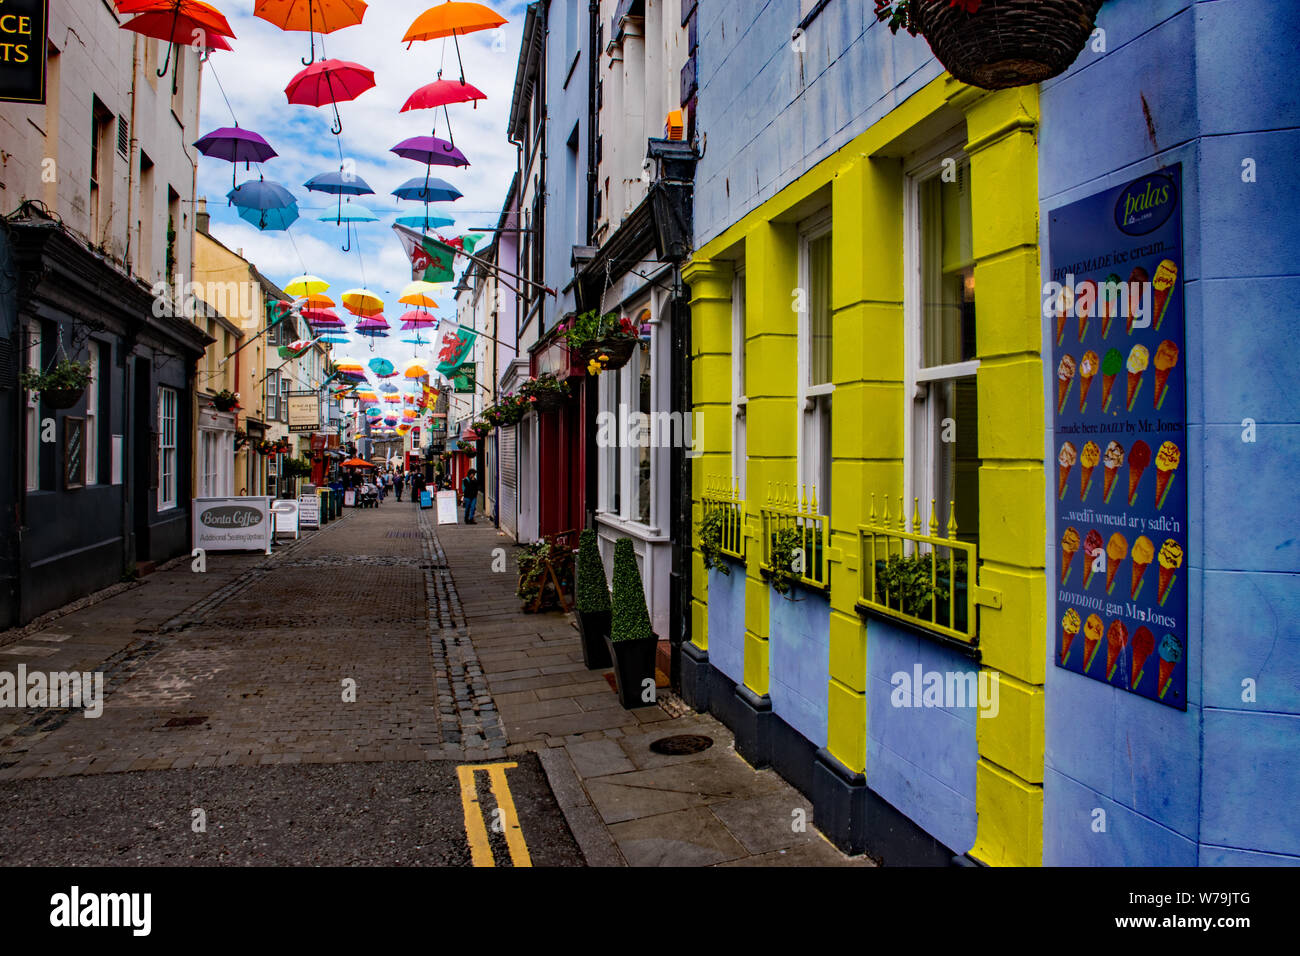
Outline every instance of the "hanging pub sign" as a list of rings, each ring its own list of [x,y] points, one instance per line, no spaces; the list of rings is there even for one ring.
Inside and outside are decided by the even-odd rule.
[[[46,63],[48,16],[48,0],[0,0],[0,102],[44,104],[46,100]]]
[[[1185,711],[1189,633],[1186,558],[1188,536],[1187,476],[1198,464],[1187,457],[1181,165],[1175,165],[1055,210],[1050,213],[1050,281],[1045,290],[1045,312],[1052,337],[1053,458],[1047,465],[1056,503],[1055,589],[1055,665]]]
[[[306,434],[319,432],[321,424],[319,393],[312,391],[293,391],[288,393],[288,429],[290,433],[301,433]]]
[[[472,363],[464,363],[454,371],[452,378],[455,393],[474,393],[476,386],[476,366]]]

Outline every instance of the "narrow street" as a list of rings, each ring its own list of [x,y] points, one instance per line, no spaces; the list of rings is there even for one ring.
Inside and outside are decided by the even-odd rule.
[[[201,574],[185,556],[105,600],[0,637],[0,671],[104,673],[103,712],[97,719],[63,707],[0,711],[0,856],[14,865],[124,864],[495,865],[676,865],[868,862],[844,857],[814,832],[808,803],[773,772],[754,772],[733,752],[726,729],[667,695],[661,706],[624,711],[604,675],[585,670],[574,628],[564,614],[523,615],[514,596],[513,547],[488,524],[434,528],[431,513],[389,498],[378,510],[359,510],[264,555],[210,555]],[[683,733],[706,734],[715,742],[702,753],[671,757],[650,752],[652,740]]]

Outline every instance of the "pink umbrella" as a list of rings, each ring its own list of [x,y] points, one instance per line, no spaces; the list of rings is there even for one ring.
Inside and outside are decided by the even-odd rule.
[[[487,95],[474,86],[462,80],[444,80],[440,79],[417,90],[410,96],[400,111],[404,112],[419,109],[435,109],[450,104],[487,100]]]
[[[288,100],[291,104],[319,107],[329,103],[334,107],[335,123],[331,130],[336,136],[342,132],[342,124],[338,109],[338,103],[354,100],[361,94],[375,86],[374,72],[357,63],[332,59],[312,64],[295,76],[285,89]]]

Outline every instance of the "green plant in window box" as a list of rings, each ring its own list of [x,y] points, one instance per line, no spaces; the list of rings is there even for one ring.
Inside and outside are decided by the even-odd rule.
[[[801,536],[799,530],[792,528],[784,528],[773,533],[769,555],[770,577],[772,586],[779,594],[786,595],[800,578],[802,570],[806,569],[807,549],[801,549]]]
[[[18,377],[19,384],[26,390],[39,393],[43,401],[52,408],[65,409],[74,406],[90,382],[91,372],[89,364],[64,359],[45,372],[33,369],[24,370]]]
[[[963,558],[956,559],[951,570],[948,560],[941,557],[936,560],[932,575],[930,553],[909,555],[892,555],[887,559],[877,560],[875,570],[877,599],[893,610],[922,621],[963,631],[967,623],[967,561]],[[955,589],[949,571],[956,577],[955,625],[949,623],[949,599]],[[932,598],[935,610],[932,615]]]
[[[722,545],[728,515],[726,509],[716,508],[706,513],[699,526],[699,548],[705,570],[715,569],[724,575],[730,575],[730,567],[723,554]]]

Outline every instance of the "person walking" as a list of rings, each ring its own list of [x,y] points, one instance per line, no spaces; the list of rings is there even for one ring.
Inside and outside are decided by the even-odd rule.
[[[476,470],[471,468],[462,483],[462,496],[465,508],[465,516],[466,524],[475,524],[474,516],[475,516],[479,491],[479,484]]]
[[[424,482],[422,474],[416,472],[411,479],[411,499],[419,508],[422,493],[424,489]]]
[[[395,477],[394,482],[394,487],[396,495],[396,499],[399,503],[401,501],[405,483],[402,472],[398,472]]]

